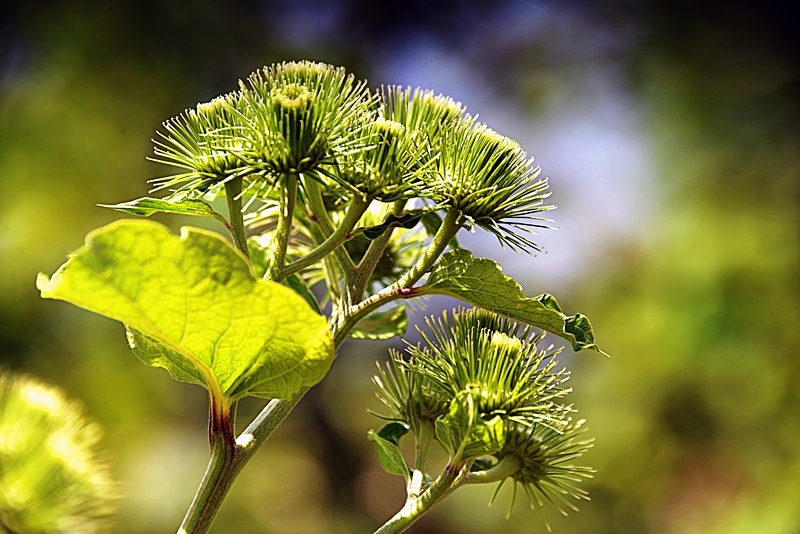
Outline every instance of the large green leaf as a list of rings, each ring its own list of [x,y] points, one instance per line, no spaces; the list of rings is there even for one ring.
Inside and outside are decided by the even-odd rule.
[[[183,228],[179,237],[160,224],[148,221],[122,220],[91,232],[83,245],[50,279],[41,273],[36,283],[43,297],[63,300],[125,323],[134,353],[147,364],[164,368],[176,379],[199,384],[232,400],[249,395],[272,398],[287,398],[304,387],[313,385],[325,376],[333,360],[333,343],[324,319],[292,290],[279,284],[255,278],[246,260],[219,235],[199,229]]]
[[[472,253],[464,249],[458,249],[443,255],[432,271],[425,285],[420,288],[418,294],[438,294],[452,296],[480,307],[534,326],[555,334],[569,341],[575,350],[590,348],[602,353],[595,344],[592,329],[588,318],[581,314],[568,316],[563,313],[554,297],[544,294],[534,298],[526,298],[520,285],[511,278],[504,275],[500,266],[492,260],[473,257]]]

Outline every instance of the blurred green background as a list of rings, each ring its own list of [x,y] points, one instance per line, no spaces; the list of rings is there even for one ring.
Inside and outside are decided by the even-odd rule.
[[[60,385],[103,425],[125,496],[117,522],[119,532],[174,532],[206,467],[206,394],[201,388],[171,381],[164,371],[145,367],[129,352],[121,325],[63,303],[39,299],[34,283],[37,271],[53,272],[89,231],[123,215],[96,206],[145,196],[148,180],[166,171],[145,160],[160,121],[235,88],[236,81],[264,64],[308,58],[343,66],[371,84],[411,84],[451,95],[495,129],[516,139],[536,158],[551,181],[559,231],[540,236],[548,254],[533,258],[514,255],[480,233],[463,237],[479,254],[499,260],[531,295],[553,292],[568,313],[582,312],[591,317],[599,343],[613,358],[564,351],[573,372],[574,401],[598,442],[585,461],[598,469],[582,511],[565,518],[548,509],[555,533],[800,534],[800,99],[795,20],[781,2],[610,2],[550,1],[442,2],[433,6],[421,0],[379,5],[365,0],[272,2],[66,2],[14,3],[0,22],[0,310],[0,364]],[[220,533],[369,533],[402,505],[402,480],[381,472],[365,433],[380,423],[366,411],[379,408],[369,381],[375,361],[401,342],[346,344],[329,377],[316,388],[240,476],[212,531]],[[506,523],[507,486],[491,509],[486,507],[494,488],[462,488],[410,531],[418,533],[544,532],[542,520],[519,501]],[[456,302],[431,300],[416,318]],[[254,414],[261,404],[248,400],[239,413]],[[173,228],[199,221],[159,218]]]

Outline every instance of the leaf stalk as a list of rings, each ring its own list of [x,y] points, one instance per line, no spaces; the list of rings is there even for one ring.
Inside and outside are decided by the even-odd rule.
[[[242,186],[243,178],[238,176],[225,183],[226,197],[229,212],[230,222],[228,228],[232,236],[234,244],[239,251],[250,261],[250,258],[242,211]]]
[[[280,206],[278,222],[273,243],[274,251],[274,257],[267,274],[266,278],[270,280],[279,280],[286,260],[286,255],[291,232],[297,194],[298,180],[297,175],[293,174],[284,174],[280,180],[284,188],[280,196]]]

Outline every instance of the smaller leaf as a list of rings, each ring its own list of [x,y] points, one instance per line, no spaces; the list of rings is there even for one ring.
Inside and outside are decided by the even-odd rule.
[[[185,198],[176,201],[147,197],[137,199],[122,203],[112,205],[100,204],[100,206],[110,208],[130,214],[148,217],[155,213],[166,213],[196,216],[203,216],[215,218],[229,228],[229,224],[226,219],[212,208],[209,204],[202,200]]]
[[[426,211],[420,210],[415,210],[399,216],[392,214],[389,215],[384,222],[379,225],[369,227],[360,229],[366,239],[373,240],[381,236],[384,232],[390,228],[399,227],[406,229],[410,229],[416,226],[426,213]]]
[[[399,441],[404,435],[408,433],[409,429],[405,424],[398,422],[390,422],[383,426],[378,433],[380,437],[389,441],[399,446]]]
[[[469,250],[459,249],[445,254],[434,267],[425,285],[420,288],[416,295],[437,294],[451,296],[488,310],[548,331],[570,342],[574,350],[591,349],[604,354],[595,344],[593,332],[588,318],[580,313],[570,316],[565,315],[552,295],[544,294],[534,298],[527,298],[518,282],[503,274],[499,264],[490,259],[475,258]]]
[[[404,306],[397,306],[389,309],[372,313],[360,321],[350,333],[350,337],[357,339],[383,340],[398,336],[402,337],[406,333],[408,326],[408,318]]]
[[[306,301],[317,314],[322,315],[322,312],[319,306],[319,303],[306,282],[300,275],[295,273],[284,279],[281,283],[286,286],[292,289]]]
[[[250,237],[247,241],[249,254],[254,272],[257,277],[262,278],[267,271],[268,271],[274,256],[269,247],[262,243],[255,237]]]
[[[405,460],[399,447],[399,438],[408,431],[404,425],[395,422],[387,424],[377,433],[372,430],[368,431],[368,439],[375,443],[378,461],[386,472],[393,474],[402,475],[408,481],[410,474],[410,468]],[[402,434],[400,428],[404,429]]]

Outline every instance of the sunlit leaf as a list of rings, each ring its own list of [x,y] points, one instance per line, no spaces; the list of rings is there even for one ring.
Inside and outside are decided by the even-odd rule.
[[[481,258],[474,258],[471,252],[461,249],[444,254],[433,270],[426,284],[420,288],[418,294],[440,294],[454,297],[491,311],[537,327],[557,335],[570,342],[575,351],[587,348],[603,353],[595,344],[590,322],[583,314],[577,314],[569,316],[564,314],[553,296],[544,294],[534,298],[526,298],[520,285],[513,279],[504,275],[500,266],[492,260]]]
[[[304,387],[313,385],[325,376],[333,359],[333,345],[324,317],[320,316],[294,291],[279,284],[255,278],[246,260],[219,235],[199,229],[183,228],[179,237],[160,224],[148,221],[122,220],[94,231],[87,236],[86,243],[50,279],[41,273],[36,283],[44,298],[60,299],[125,323],[135,352],[147,364],[165,368],[174,378],[206,386],[212,393],[234,399],[249,396],[286,398]]]

